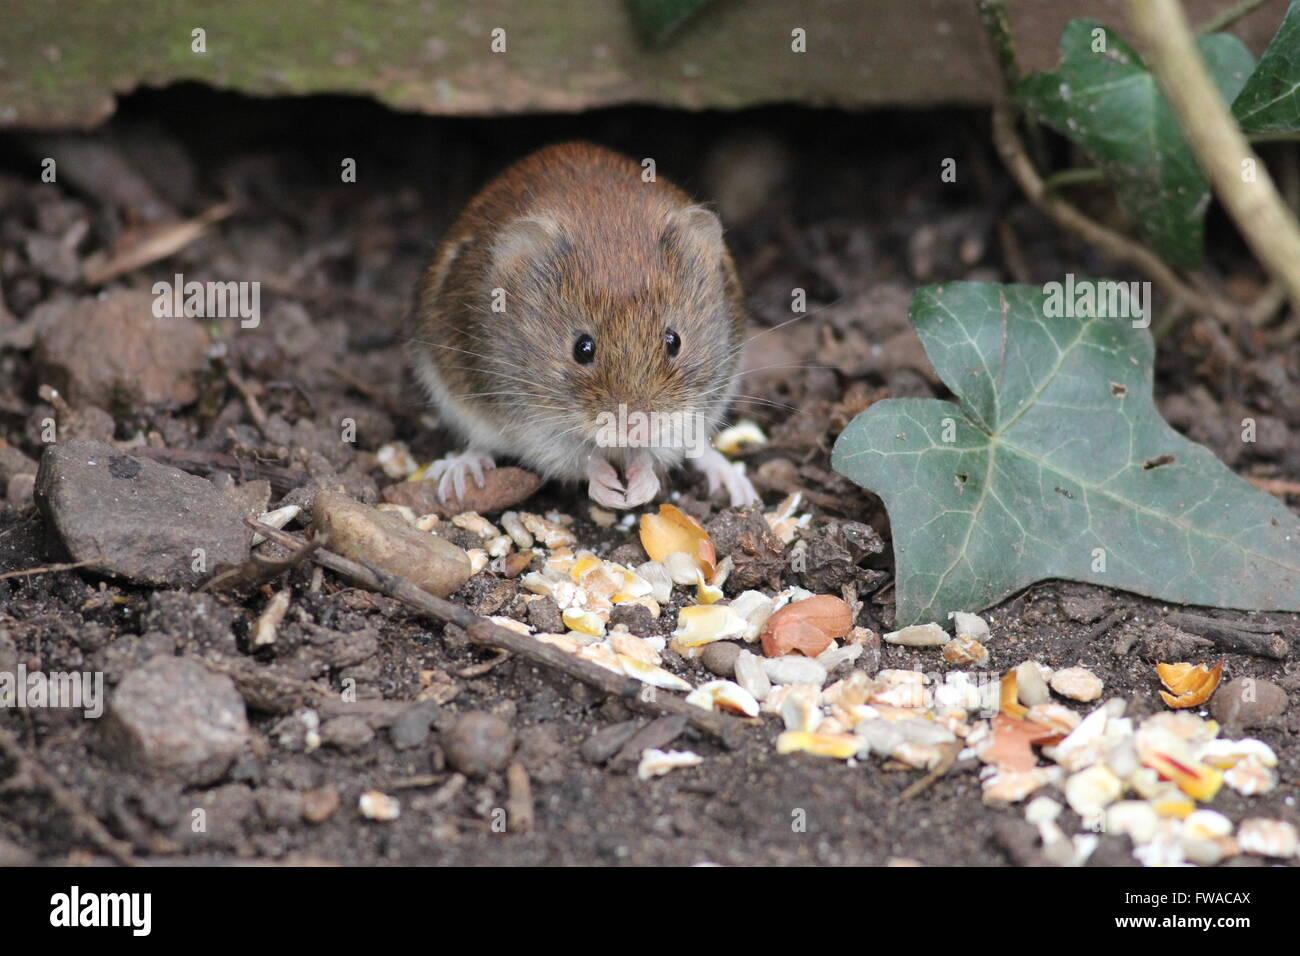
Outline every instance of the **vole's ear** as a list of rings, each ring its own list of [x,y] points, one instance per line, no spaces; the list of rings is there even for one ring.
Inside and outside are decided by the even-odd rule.
[[[491,251],[492,270],[497,274],[509,274],[536,266],[543,260],[561,250],[566,242],[558,224],[546,217],[521,217],[513,220],[503,228],[493,244]]]
[[[666,226],[660,242],[667,247],[673,247],[700,258],[711,259],[719,257],[724,250],[722,225],[717,215],[706,207],[699,205],[690,205],[673,211],[668,215]]]

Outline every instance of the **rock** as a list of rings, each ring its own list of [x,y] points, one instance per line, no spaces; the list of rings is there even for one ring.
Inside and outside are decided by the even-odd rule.
[[[89,404],[109,408],[119,405],[177,407],[196,401],[200,374],[205,364],[209,338],[202,325],[190,318],[157,318],[153,313],[154,298],[151,294],[123,290],[59,305],[60,312],[38,335],[34,358],[40,380],[61,391],[72,406]]]
[[[621,604],[613,606],[608,623],[610,627],[620,624],[624,624],[633,635],[644,636],[652,634],[655,628],[655,618],[648,607],[638,604]]]
[[[742,649],[738,644],[728,641],[719,641],[706,645],[701,655],[701,661],[708,670],[721,677],[732,678],[734,674],[736,661]]]
[[[335,813],[340,805],[340,797],[336,789],[332,786],[327,785],[321,788],[306,791],[302,795],[302,813],[304,821],[314,824],[322,823]]]
[[[644,721],[633,719],[604,727],[587,738],[580,747],[580,753],[584,759],[592,763],[604,763],[620,751],[623,747],[644,725]]]
[[[389,727],[390,738],[394,747],[399,750],[408,749],[422,744],[428,737],[431,725],[438,714],[438,705],[431,701],[417,703],[405,709]]]
[[[4,503],[19,508],[27,508],[33,503],[35,488],[35,474],[21,473],[13,476],[9,479],[4,495]]]
[[[13,477],[21,475],[35,475],[38,469],[38,463],[0,438],[0,492],[3,492]]]
[[[345,752],[360,750],[373,740],[374,732],[363,717],[348,715],[344,715],[329,719],[321,727],[319,732],[322,744],[329,745]]]
[[[237,484],[232,482],[222,489],[223,493],[230,497],[247,516],[257,517],[267,511],[272,490],[269,481],[263,479],[259,479]]]
[[[729,555],[733,561],[733,569],[726,583],[727,593],[735,593],[764,586],[779,590],[783,573],[787,566],[783,544],[773,533],[761,513],[757,509],[746,512],[728,510],[721,512],[706,525],[706,529],[713,542],[719,559]]]
[[[82,439],[48,446],[42,457],[35,490],[36,503],[56,533],[72,561],[85,562],[89,570],[155,586],[194,586],[210,577],[217,566],[238,564],[248,560],[251,533],[242,523],[243,511],[207,480],[156,462],[123,454],[108,445]]]
[[[129,767],[177,779],[188,785],[210,784],[222,776],[245,743],[249,732],[244,703],[231,678],[212,672],[195,659],[159,655],[127,674],[113,693],[104,723],[104,740],[110,754]]]
[[[1285,689],[1270,681],[1252,677],[1237,677],[1221,686],[1214,695],[1210,709],[1216,720],[1225,725],[1231,724],[1243,727],[1252,727],[1284,713],[1289,705],[1289,699]]]
[[[562,613],[554,599],[549,596],[540,596],[526,604],[528,623],[539,633],[565,633],[567,629],[563,622]],[[611,614],[610,626],[619,622],[615,619],[619,609],[617,605]],[[641,608],[649,616],[648,609]]]
[[[444,505],[438,497],[438,482],[429,480],[399,482],[383,489],[384,501],[410,506],[418,514],[434,513],[446,518],[469,510],[483,514],[508,509],[532,496],[541,485],[541,478],[535,473],[514,467],[499,467],[485,472],[484,486],[480,488],[472,479],[468,482],[464,499],[453,499]]]
[[[430,593],[444,598],[460,588],[472,575],[467,553],[446,540],[408,525],[399,517],[359,503],[338,492],[322,490],[314,497],[313,514],[317,528],[326,536],[328,548],[354,560],[372,564],[384,571],[403,577]]]
[[[470,711],[456,718],[439,736],[449,764],[455,769],[470,776],[481,776],[504,769],[515,749],[516,739],[514,732],[506,722],[497,716],[481,711]]]
[[[638,761],[645,750],[655,750],[665,748],[680,736],[686,729],[687,723],[685,717],[680,715],[658,717],[640,729],[624,743],[617,756],[618,761]]]
[[[882,552],[884,545],[878,534],[868,525],[852,522],[830,524],[815,528],[802,535],[807,544],[802,563],[801,582],[805,588],[816,593],[838,593],[844,585],[853,581],[858,575],[857,562],[867,555]]]

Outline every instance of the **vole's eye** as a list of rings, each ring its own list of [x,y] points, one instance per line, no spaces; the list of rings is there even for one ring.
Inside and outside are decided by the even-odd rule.
[[[583,334],[576,340],[573,351],[573,358],[580,364],[589,364],[594,361],[596,349],[595,339],[589,334]]]
[[[665,343],[669,357],[675,357],[680,350],[681,344],[681,339],[678,333],[674,329],[668,328],[665,334]]]

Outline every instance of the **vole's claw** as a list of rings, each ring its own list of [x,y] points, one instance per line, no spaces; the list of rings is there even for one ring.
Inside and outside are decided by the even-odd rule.
[[[708,482],[710,495],[720,487],[725,488],[729,496],[732,507],[739,507],[760,501],[759,495],[753,485],[743,472],[743,467],[726,459],[720,452],[710,447],[698,457],[692,460],[694,466],[704,474]]]
[[[490,455],[471,449],[459,454],[451,454],[430,465],[425,471],[426,480],[438,480],[438,496],[444,504],[454,500],[463,500],[467,489],[466,475],[472,475],[477,486],[481,488],[485,485],[485,471],[495,468],[495,462]]]

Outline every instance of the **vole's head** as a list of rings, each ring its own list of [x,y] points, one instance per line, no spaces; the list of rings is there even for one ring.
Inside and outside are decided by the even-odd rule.
[[[617,209],[598,210],[590,223],[572,223],[541,216],[514,219],[500,230],[491,245],[488,283],[503,301],[503,312],[488,319],[501,334],[492,337],[500,358],[521,369],[514,388],[527,396],[529,406],[519,412],[565,458],[596,450],[617,462],[631,448],[646,448],[659,462],[674,463],[695,451],[715,431],[733,391],[745,323],[740,290],[717,216],[701,206],[679,205],[633,216]]]

